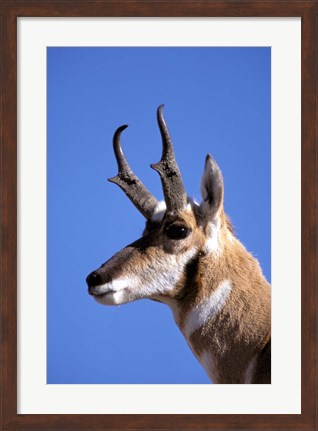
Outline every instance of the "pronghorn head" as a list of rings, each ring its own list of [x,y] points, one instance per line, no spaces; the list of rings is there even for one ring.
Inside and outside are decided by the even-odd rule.
[[[165,202],[158,202],[133,173],[124,155],[120,142],[120,135],[127,126],[119,127],[114,135],[113,145],[118,167],[118,175],[108,180],[119,185],[128,197],[146,219],[146,225],[142,237],[118,252],[99,268],[88,275],[87,280],[89,292],[98,302],[108,305],[117,305],[143,298],[151,299],[169,303],[173,299],[181,299],[185,293],[187,281],[198,269],[198,260],[210,255],[216,260],[222,251],[223,238],[233,240],[230,225],[223,211],[223,181],[220,169],[211,156],[207,154],[201,184],[202,202],[199,204],[187,197],[179,170],[175,158],[171,137],[163,116],[163,104],[157,110],[157,118],[163,144],[162,159],[157,163],[150,166],[160,174]]]

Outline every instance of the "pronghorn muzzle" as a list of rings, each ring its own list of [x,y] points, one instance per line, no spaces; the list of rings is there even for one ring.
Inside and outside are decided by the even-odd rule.
[[[111,282],[111,278],[105,274],[105,275],[101,273],[97,270],[92,272],[87,276],[86,280],[88,287],[88,292],[91,296],[92,295],[96,294],[94,290],[95,287]]]
[[[119,279],[123,276],[123,265],[132,255],[135,249],[134,245],[129,245],[124,248],[118,252],[112,257],[98,268],[89,274],[86,279],[86,282],[88,286],[88,294],[96,296],[102,295],[106,293],[110,293],[112,289],[112,282]]]

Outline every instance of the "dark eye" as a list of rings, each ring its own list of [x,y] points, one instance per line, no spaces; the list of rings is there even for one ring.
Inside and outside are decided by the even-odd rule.
[[[189,234],[190,233],[190,229],[185,226],[181,225],[171,225],[167,227],[166,226],[165,232],[167,236],[171,239],[173,239],[177,240],[186,238]]]

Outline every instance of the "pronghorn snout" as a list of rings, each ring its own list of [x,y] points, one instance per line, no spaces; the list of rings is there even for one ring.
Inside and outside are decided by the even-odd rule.
[[[102,279],[100,275],[95,271],[91,272],[86,279],[88,286],[95,286],[101,284],[102,284]]]
[[[111,277],[108,275],[104,273],[99,273],[97,269],[88,275],[86,279],[86,282],[88,286],[88,292],[91,296],[92,295],[96,294],[94,290],[94,287],[105,284],[111,282]]]

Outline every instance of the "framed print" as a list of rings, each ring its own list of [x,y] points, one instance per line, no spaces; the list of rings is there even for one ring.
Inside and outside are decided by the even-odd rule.
[[[2,78],[2,166],[1,171],[2,221],[1,294],[2,302],[2,429],[316,429],[316,206],[317,188],[316,131],[316,3],[312,1],[244,2],[208,2],[122,1],[63,2],[7,1],[2,6],[3,73]],[[240,378],[225,377],[213,361],[215,372],[206,374],[199,362],[210,365],[178,331],[169,308],[160,304],[163,296],[138,295],[159,301],[116,300],[122,307],[103,307],[93,301],[102,285],[117,291],[114,272],[119,280],[136,280],[142,273],[135,268],[152,258],[145,246],[132,265],[126,249],[104,263],[127,244],[134,244],[144,228],[143,216],[133,209],[132,202],[147,219],[149,206],[163,195],[168,208],[176,206],[184,186],[188,194],[199,200],[212,193],[207,184],[210,156],[204,161],[206,154],[210,152],[220,166],[224,180],[224,205],[240,240],[259,262],[266,279],[271,282],[272,368],[270,382],[253,381],[251,371]],[[149,169],[149,164],[160,159],[160,139],[155,116],[158,107],[158,124],[165,144],[168,122],[184,183],[161,179]],[[148,208],[126,186],[120,183],[129,199],[105,179],[116,175],[117,167],[111,143],[112,137],[120,174],[123,162],[118,140],[122,131],[121,141],[128,161],[151,193],[138,186],[138,192],[147,195]],[[159,246],[150,265],[155,268],[166,258],[167,274],[172,260],[158,254]],[[188,200],[188,207],[203,217],[205,206]],[[217,304],[225,303],[231,282],[223,286]],[[165,271],[159,269],[155,288],[165,283]],[[194,227],[182,227],[182,239],[194,234]],[[230,354],[234,369],[239,367],[239,355]],[[193,315],[185,323],[197,329]],[[215,166],[208,175],[221,175]],[[146,224],[146,236],[151,239],[151,228]],[[206,312],[198,307],[200,322]],[[189,261],[183,270],[190,277]],[[169,199],[170,187],[174,187],[173,200]],[[96,277],[104,277],[105,281],[95,284]],[[129,123],[128,131],[117,127]],[[266,308],[264,298],[259,319]],[[217,244],[209,239],[209,250]]]

